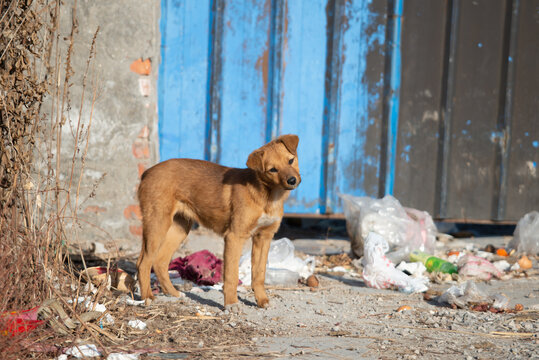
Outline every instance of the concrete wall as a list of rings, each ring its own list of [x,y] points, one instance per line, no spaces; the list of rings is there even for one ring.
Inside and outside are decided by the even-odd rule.
[[[140,212],[136,195],[136,190],[141,173],[158,160],[157,121],[157,79],[160,50],[159,19],[161,2],[148,0],[117,0],[113,1],[97,0],[78,0],[77,7],[78,31],[75,35],[72,63],[74,68],[73,85],[70,89],[71,108],[68,112],[70,120],[62,129],[62,177],[68,176],[68,170],[74,148],[72,129],[76,126],[83,87],[82,80],[86,68],[91,41],[98,27],[95,66],[87,78],[86,95],[81,120],[83,124],[89,125],[92,90],[97,89],[97,97],[93,111],[88,150],[85,162],[81,192],[77,213],[79,220],[78,240],[85,241],[113,242],[124,247],[135,248],[139,246],[141,233]],[[61,13],[61,34],[69,37],[74,1],[65,1]],[[151,70],[149,75],[140,75],[130,69],[134,61],[141,58],[151,60]],[[64,37],[62,47],[69,43]],[[97,87],[91,82],[97,79]],[[64,52],[62,62],[66,62]]]

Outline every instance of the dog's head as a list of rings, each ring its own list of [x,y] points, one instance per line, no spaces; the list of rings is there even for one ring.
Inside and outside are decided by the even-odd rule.
[[[292,190],[296,188],[301,181],[297,156],[297,148],[299,140],[298,136],[294,135],[283,135],[254,151],[250,154],[246,163],[247,167],[258,172],[261,179],[267,184],[273,187],[281,187],[287,190]]]

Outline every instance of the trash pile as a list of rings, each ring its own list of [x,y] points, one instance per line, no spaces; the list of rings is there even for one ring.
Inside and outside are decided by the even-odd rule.
[[[468,280],[487,281],[494,279],[507,279],[535,274],[533,258],[539,253],[539,212],[535,211],[528,214],[521,219],[516,228],[513,240],[504,248],[496,248],[492,244],[480,250],[475,244],[455,240],[449,235],[439,237],[445,241],[436,241],[438,233],[432,218],[428,213],[413,209],[402,207],[398,200],[389,195],[381,199],[340,195],[343,201],[352,254],[361,259],[362,277],[367,286],[375,288],[396,288],[406,293],[425,292],[428,288],[429,283],[461,283]],[[452,297],[446,294],[444,301],[449,299],[458,306],[463,303],[455,300],[458,294],[468,294],[474,290],[470,285],[458,291],[453,288]],[[497,303],[484,300],[480,304],[484,308],[493,304],[493,309],[499,309]]]

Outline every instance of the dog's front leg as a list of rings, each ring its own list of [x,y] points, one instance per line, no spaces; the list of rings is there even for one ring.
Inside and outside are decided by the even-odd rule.
[[[237,288],[239,280],[239,262],[243,246],[249,235],[240,235],[233,233],[228,233],[225,237],[224,262],[224,284],[223,288],[225,309],[238,302],[237,293]]]
[[[265,291],[264,285],[265,281],[266,267],[270,245],[272,239],[274,234],[278,228],[278,223],[277,226],[272,226],[259,230],[253,237],[252,243],[251,266],[252,270],[251,275],[251,286],[254,292],[257,304],[259,307],[264,308],[269,305],[269,300]]]

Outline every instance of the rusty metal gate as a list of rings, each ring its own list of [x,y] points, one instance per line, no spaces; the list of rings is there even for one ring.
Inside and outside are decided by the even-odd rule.
[[[539,0],[290,0],[162,0],[161,11],[162,48],[159,79],[159,132],[161,161],[175,156],[212,160],[228,166],[244,167],[248,153],[279,134],[294,133],[300,135],[299,158],[303,181],[287,203],[286,212],[306,215],[338,213],[342,211],[338,193],[375,196],[393,194],[405,205],[429,211],[437,218],[476,221],[514,221],[530,210],[539,208],[539,184],[537,164],[539,160]]]

